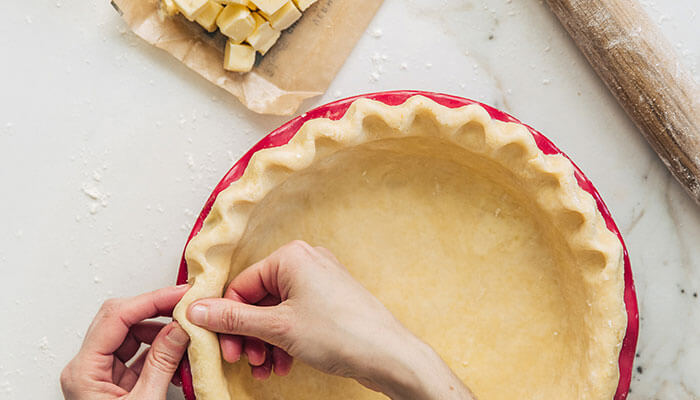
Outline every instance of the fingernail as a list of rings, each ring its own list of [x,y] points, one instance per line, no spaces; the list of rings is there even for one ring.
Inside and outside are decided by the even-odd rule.
[[[180,289],[181,288],[189,287],[190,285],[187,283],[183,284],[181,284],[176,286],[176,288]]]
[[[189,337],[185,331],[179,326],[175,326],[167,335],[167,338],[172,342],[178,345],[186,345],[189,341]]]
[[[207,320],[208,307],[201,304],[197,304],[190,308],[189,317],[190,321],[195,324],[200,325],[206,324]]]

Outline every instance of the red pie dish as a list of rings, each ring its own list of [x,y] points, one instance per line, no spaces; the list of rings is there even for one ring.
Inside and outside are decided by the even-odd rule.
[[[622,280],[624,284],[624,293],[619,294],[620,304],[624,303],[626,314],[626,327],[620,327],[624,332],[624,338],[615,346],[615,351],[619,350],[619,356],[617,360],[619,376],[614,400],[625,399],[629,390],[639,326],[638,319],[638,309],[629,258],[623,239],[610,213],[599,194],[591,182],[569,158],[541,133],[503,112],[481,103],[468,99],[437,93],[414,91],[390,91],[357,96],[333,102],[319,107],[289,121],[263,138],[232,167],[215,188],[205,204],[189,236],[188,243],[199,233],[219,194],[243,176],[252,157],[260,151],[285,145],[298,134],[306,122],[321,119],[333,121],[341,120],[356,101],[364,102],[368,99],[390,106],[401,106],[410,102],[417,103],[413,97],[420,96],[447,108],[456,109],[472,105],[481,106],[492,120],[515,124],[527,130],[540,152],[545,155],[556,155],[561,156],[570,162],[573,168],[574,188],[576,185],[592,197],[597,212],[604,222],[605,227],[619,242],[621,258],[620,265]],[[181,365],[181,376],[185,397],[189,400],[195,399],[195,390],[189,361],[186,356]],[[183,253],[177,281],[179,285],[188,281],[188,265]]]

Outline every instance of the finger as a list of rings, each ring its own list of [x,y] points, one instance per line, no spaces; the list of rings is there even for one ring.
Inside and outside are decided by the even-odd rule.
[[[270,377],[272,370],[272,361],[271,357],[266,359],[264,363],[260,366],[252,366],[251,369],[252,376],[256,379],[260,380],[264,380]]]
[[[181,367],[180,369],[181,363],[176,370],[171,381],[171,383],[175,386],[180,387],[182,386],[181,371]]]
[[[280,299],[272,295],[267,295],[267,296],[255,304],[255,305],[260,306],[274,306],[280,304]]]
[[[131,370],[127,368],[123,374],[118,381],[115,381],[118,386],[128,392],[132,391],[138,380],[138,374]]]
[[[255,304],[270,294],[280,299],[286,299],[289,287],[288,283],[283,279],[283,275],[281,270],[282,260],[286,260],[287,263],[300,265],[307,261],[305,258],[314,250],[311,246],[304,242],[300,241],[294,241],[280,248],[264,259],[247,268],[237,275],[230,284],[229,288],[251,304]]]
[[[287,352],[282,349],[278,347],[274,346],[271,351],[272,355],[272,362],[275,374],[279,376],[284,376],[288,375],[291,370],[293,363],[293,358]]]
[[[252,366],[258,366],[263,365],[266,359],[267,354],[265,343],[259,339],[251,337],[246,337],[244,341],[244,352],[248,359],[249,364]]]
[[[225,360],[230,363],[234,363],[240,360],[241,355],[243,350],[243,337],[236,335],[220,334],[219,338],[222,354]]]
[[[247,300],[242,297],[239,293],[235,291],[233,286],[230,283],[229,285],[224,293],[223,298],[224,298],[244,303],[249,303]]]
[[[150,348],[148,348],[143,351],[128,367],[138,375],[140,375],[141,372]]]
[[[206,329],[221,333],[255,337],[276,345],[281,345],[280,341],[288,332],[290,328],[288,313],[283,305],[268,307],[260,307],[246,304],[226,299],[203,299],[192,304],[188,310],[188,319],[193,323]]]
[[[189,340],[187,333],[181,328],[176,321],[170,324],[159,333],[148,352],[138,380],[132,391],[134,398],[153,399],[165,399],[168,386],[173,377],[184,354]]]
[[[174,287],[168,287],[127,299],[108,300],[101,308],[87,332],[83,348],[89,351],[104,354],[111,354],[119,348],[129,332],[129,328],[142,320],[158,316],[170,316],[173,309],[188,289],[188,284]]]
[[[240,299],[245,303],[252,304],[256,303],[270,294],[278,295],[278,286],[275,277],[277,275],[278,265],[271,260],[271,255],[247,268],[237,275],[229,285],[225,293],[225,298]]]
[[[264,298],[254,303],[250,303],[247,299],[243,298],[235,289],[234,285],[229,285],[227,289],[224,294],[223,298],[231,299],[232,300],[237,301],[248,304],[255,304],[261,306],[267,306],[276,305],[281,302],[279,298],[272,294],[266,294]]]
[[[230,363],[234,363],[240,360],[243,350],[243,344],[244,340],[242,336],[223,334],[219,334],[219,340],[221,349],[224,360]],[[229,286],[225,292],[223,297],[237,302],[246,303],[246,300],[243,298]]]
[[[314,248],[316,250],[324,256],[331,259],[332,260],[338,262],[338,260],[337,258],[331,251],[324,247],[318,246]]]
[[[128,368],[122,361],[116,358],[113,358],[112,367],[111,369],[112,373],[112,382],[117,382],[120,380],[124,373]]]
[[[142,343],[151,344],[165,324],[154,321],[146,321],[134,325],[130,329],[122,345],[115,351],[114,355],[120,360],[125,363],[129,361],[138,351],[140,348]]]
[[[227,362],[232,363],[239,361],[241,356],[244,352],[244,347],[245,339],[241,336],[235,335],[219,334],[219,341],[223,357]],[[264,352],[258,351],[263,348],[263,342],[258,340],[259,344],[253,344],[249,353],[245,352],[251,365],[260,365],[264,360]],[[246,304],[246,300],[244,299],[230,287],[223,297]],[[263,306],[272,306],[280,303],[279,299],[271,295],[268,295],[256,305]]]
[[[128,367],[122,362],[115,358],[113,364],[113,377],[112,381],[118,386],[128,392],[132,390],[138,378],[138,374]]]

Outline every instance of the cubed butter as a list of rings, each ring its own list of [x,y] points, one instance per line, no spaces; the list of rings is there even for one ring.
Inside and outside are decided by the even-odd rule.
[[[276,12],[286,4],[287,0],[251,0],[257,7],[259,9],[266,14],[271,15]]]
[[[172,0],[162,0],[161,3],[161,8],[168,16],[172,16],[176,15],[179,11],[175,4]]]
[[[317,1],[318,0],[293,0],[298,9],[302,11],[304,11]]]
[[[258,14],[253,12],[253,16],[256,21],[256,27],[254,31],[246,40],[254,49],[264,55],[276,42],[280,36],[281,32],[271,27],[270,23]]]
[[[202,12],[203,12],[207,5],[209,0],[173,0],[176,6],[185,17],[191,21],[194,21],[197,16]]]
[[[291,0],[285,3],[278,11],[272,14],[269,14],[261,10],[262,15],[269,21],[272,27],[280,31],[288,28],[302,16],[301,12],[296,7]]]
[[[236,72],[247,72],[251,70],[255,62],[255,50],[252,46],[245,44],[238,44],[228,39],[225,51],[224,69]]]
[[[195,21],[198,23],[208,31],[212,32],[216,31],[217,27],[217,18],[220,14],[224,7],[220,4],[211,0],[210,0],[204,10],[196,17]]]
[[[219,15],[216,22],[222,33],[231,39],[234,43],[240,43],[246,39],[254,30],[256,25],[255,21],[250,11],[247,7],[237,4],[228,4]]]
[[[253,12],[252,15],[256,23],[256,28],[260,25],[268,21],[258,12]]]
[[[218,2],[222,4],[228,5],[229,4],[237,4],[245,6],[252,10],[255,10],[256,8],[255,4],[248,0],[215,0]]]

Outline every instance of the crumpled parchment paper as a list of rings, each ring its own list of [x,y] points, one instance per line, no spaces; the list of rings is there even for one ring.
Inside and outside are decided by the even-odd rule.
[[[209,81],[234,95],[250,110],[263,114],[292,115],[305,99],[322,94],[327,88],[384,0],[320,0],[305,11],[301,19],[293,26],[283,32],[279,40],[265,56],[259,57],[253,70],[244,74],[226,71],[223,67],[225,36],[218,32],[212,34],[180,15],[169,17],[162,12],[158,0],[112,0],[112,4],[120,13],[132,31],[151,44],[166,51]]]

